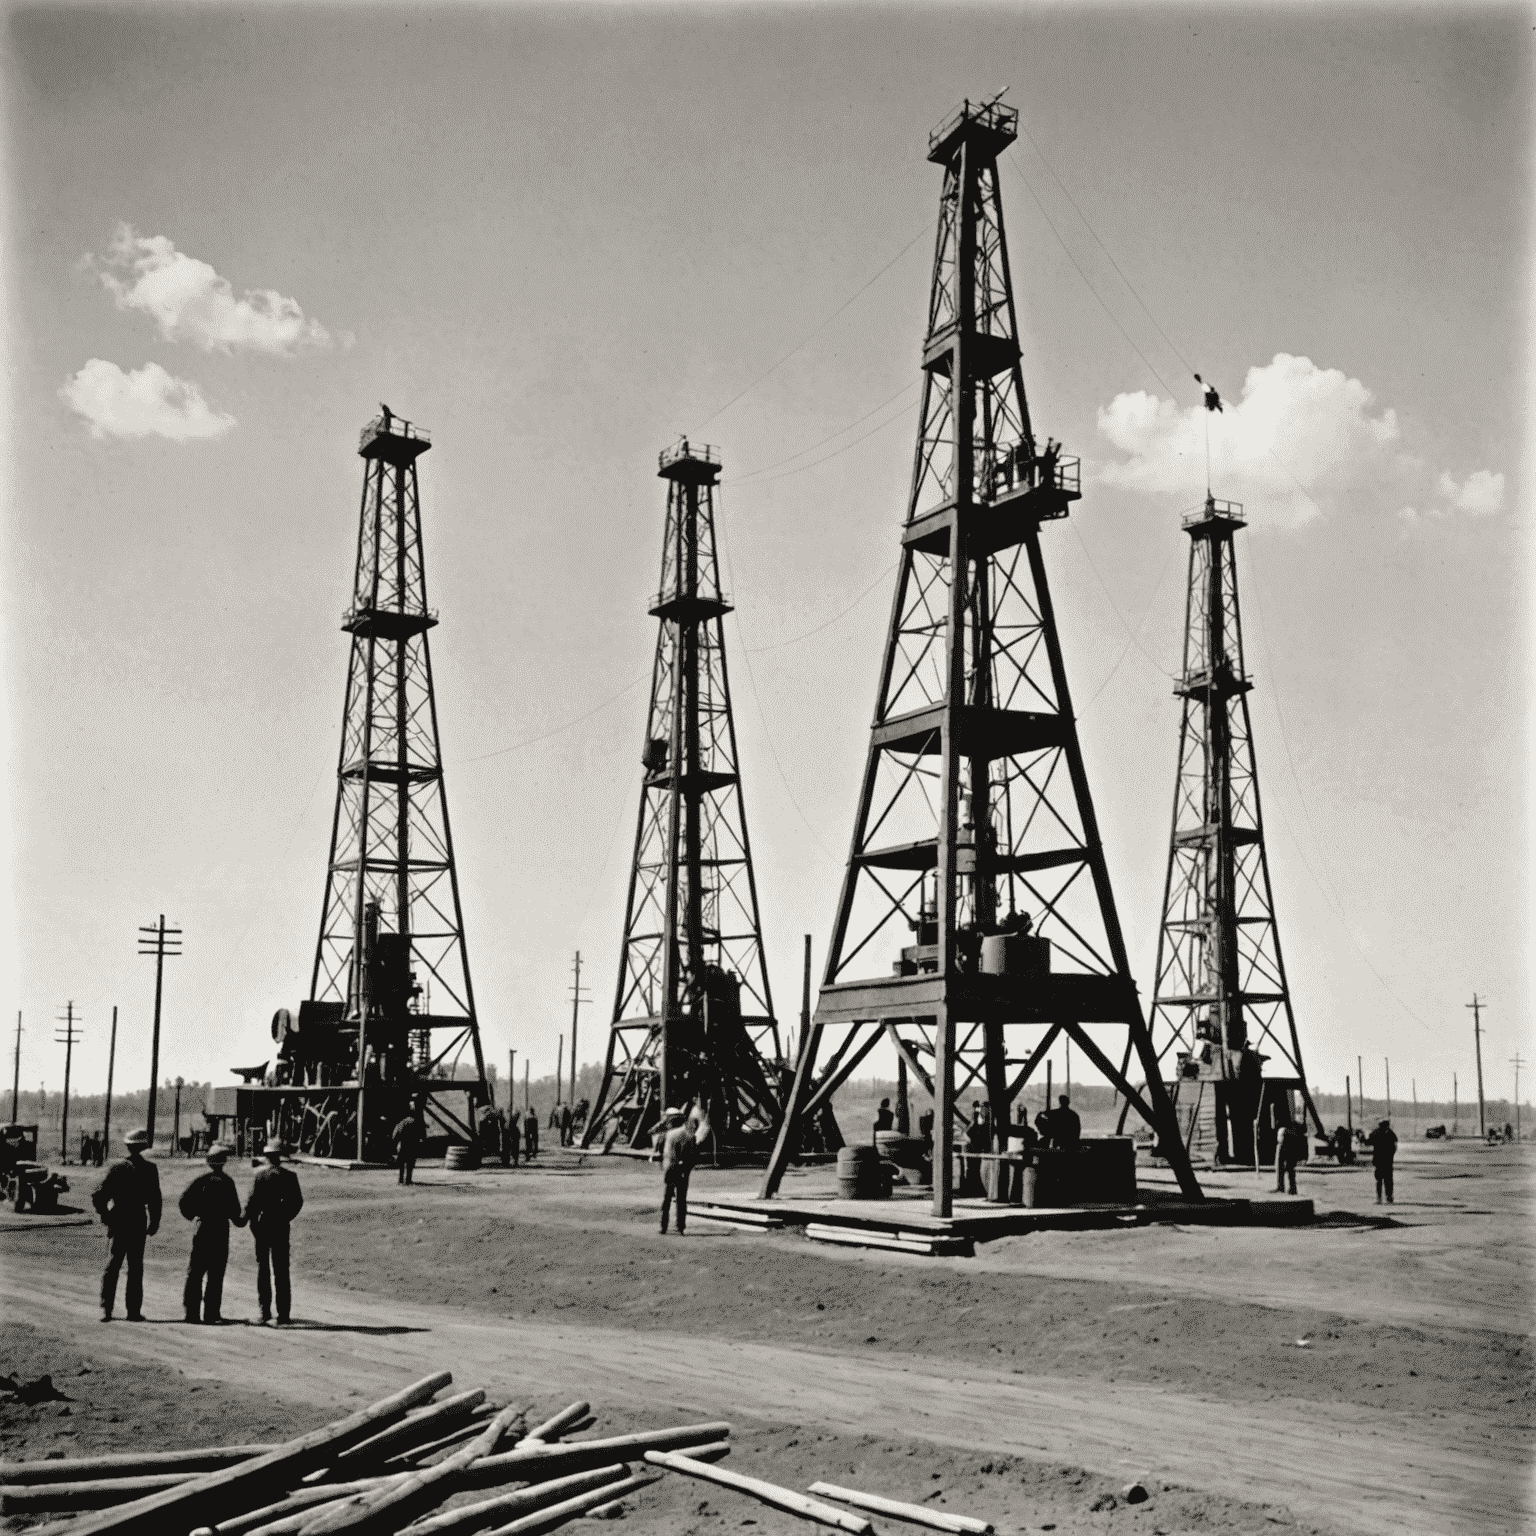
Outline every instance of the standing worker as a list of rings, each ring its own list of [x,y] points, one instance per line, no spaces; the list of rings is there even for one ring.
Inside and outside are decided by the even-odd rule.
[[[1386,1204],[1394,1203],[1394,1162],[1398,1139],[1387,1119],[1382,1119],[1366,1139],[1372,1150],[1372,1158],[1376,1184],[1376,1202],[1381,1204],[1384,1192]]]
[[[408,1185],[413,1184],[413,1176],[421,1139],[421,1123],[413,1111],[400,1120],[392,1129],[392,1140],[397,1170],[397,1184]]]
[[[151,1142],[146,1130],[136,1128],[125,1137],[126,1158],[112,1166],[91,1199],[110,1236],[110,1256],[102,1277],[100,1298],[102,1322],[112,1320],[118,1277],[123,1261],[127,1259],[126,1314],[128,1321],[142,1321],[143,1260],[146,1238],[156,1234],[163,1209],[157,1167],[142,1155]]]
[[[1276,1157],[1276,1193],[1297,1194],[1296,1167],[1302,1159],[1305,1147],[1305,1132],[1287,1116],[1277,1124]]]
[[[264,1325],[271,1321],[274,1282],[275,1278],[277,1325],[287,1325],[291,1318],[289,1226],[303,1208],[303,1197],[297,1176],[291,1169],[282,1166],[282,1141],[275,1137],[267,1139],[264,1150],[269,1165],[257,1172],[245,1212],[255,1244],[260,1321]]]
[[[508,1111],[504,1129],[503,1152],[503,1165],[509,1164],[515,1168],[519,1164],[521,1140],[521,1117],[513,1105]]]
[[[1048,1119],[1051,1145],[1066,1152],[1077,1152],[1081,1141],[1081,1118],[1071,1109],[1068,1094],[1058,1095],[1058,1107],[1049,1112]]]
[[[529,1163],[537,1155],[539,1138],[539,1123],[537,1113],[530,1108],[525,1113],[523,1125],[524,1157]]]
[[[700,1116],[696,1122],[688,1122],[683,1110],[669,1109],[663,1115],[664,1132],[656,1144],[653,1158],[660,1158],[664,1184],[664,1193],[660,1216],[660,1234],[667,1235],[669,1215],[675,1197],[678,1235],[684,1235],[686,1226],[688,1183],[702,1144],[707,1141],[710,1133],[707,1120]]]
[[[559,1116],[560,1145],[564,1147],[571,1146],[573,1139],[573,1111],[571,1105],[565,1104],[560,1107]]]
[[[230,1225],[246,1226],[237,1188],[224,1169],[229,1150],[217,1142],[205,1154],[209,1168],[185,1189],[178,1204],[183,1217],[195,1223],[183,1297],[185,1321],[192,1324],[201,1321],[206,1324],[221,1324],[222,1289],[228,1254]]]

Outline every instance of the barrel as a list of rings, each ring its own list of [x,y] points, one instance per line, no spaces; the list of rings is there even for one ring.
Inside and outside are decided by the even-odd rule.
[[[862,1200],[882,1198],[889,1191],[877,1149],[868,1145],[846,1146],[839,1151],[837,1165],[838,1190],[840,1198]]]
[[[922,1138],[905,1135],[894,1131],[876,1131],[875,1145],[881,1159],[893,1166],[904,1183],[911,1185],[923,1185],[931,1182],[931,1175],[926,1172],[927,1144]]]
[[[473,1170],[480,1165],[479,1149],[472,1145],[454,1142],[447,1147],[444,1160],[445,1170]]]

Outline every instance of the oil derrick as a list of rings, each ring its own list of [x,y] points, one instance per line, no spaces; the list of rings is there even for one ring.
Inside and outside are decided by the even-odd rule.
[[[415,1107],[424,1113],[426,1133],[473,1141],[474,1110],[489,1099],[468,962],[441,761],[428,635],[439,619],[427,604],[416,462],[431,446],[428,433],[385,409],[362,430],[358,453],[366,461],[352,601],[341,622],[351,642],[327,879],[310,991],[296,1018],[282,1008],[272,1022],[278,1054],[274,1086],[255,1091],[242,1119],[266,1119],[292,1145],[320,1155],[387,1159],[390,1128]]]
[[[1175,1058],[1174,1095],[1186,1148],[1221,1161],[1273,1161],[1277,1113],[1293,1118],[1296,1093],[1319,1136],[1325,1133],[1306,1083],[1274,911],[1248,702],[1252,683],[1244,667],[1234,534],[1246,525],[1241,505],[1208,496],[1204,507],[1182,523],[1190,538],[1183,669],[1174,693],[1183,701],[1171,837],[1150,1020],[1160,1059]],[[1270,1075],[1265,1064],[1276,1060],[1285,1070]]]
[[[945,169],[922,368],[922,407],[899,571],[854,832],[814,1021],[798,1059],[790,1104],[761,1192],[770,1197],[816,1114],[883,1037],[934,1098],[934,1212],[951,1214],[954,1128],[972,1120],[968,1099],[983,1100],[997,1146],[1020,1094],[1059,1037],[1071,1039],[1150,1125],[1187,1195],[1199,1197],[1131,976],[1081,755],[1041,548],[1041,525],[1066,517],[1079,492],[1078,463],[1034,435],[1024,389],[996,160],[1016,136],[1017,112],[1000,104],[966,104],[930,134],[928,159]],[[1113,1025],[1126,1032],[1147,1082],[1138,1087],[1089,1031]],[[828,1029],[842,1036],[817,1077],[817,1053]]]
[[[645,1147],[663,1109],[697,1103],[706,1110],[720,1151],[766,1154],[780,1117],[782,1065],[764,952],[741,784],[722,622],[731,607],[721,589],[715,541],[715,492],[722,466],[716,449],[683,441],[659,456],[659,476],[668,482],[667,518],[658,594],[648,610],[659,622],[642,768],[643,778],[611,1032],[602,1086],[582,1145]]]

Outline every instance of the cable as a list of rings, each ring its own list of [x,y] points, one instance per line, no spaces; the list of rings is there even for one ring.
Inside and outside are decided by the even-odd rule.
[[[1163,329],[1093,227],[1068,188],[1046,159],[1025,125],[1021,114],[1018,125],[1026,140],[1073,207],[1084,226],[1109,261],[1135,300],[1169,348],[1179,359],[1187,371],[1193,374],[1196,370]]]
[[[565,722],[540,735],[476,756],[460,759],[460,765],[485,761],[545,741],[579,724],[606,709],[630,692],[635,686],[650,675],[650,669],[638,675],[612,696],[583,714]]]
[[[851,603],[838,614],[813,629],[791,639],[752,649],[751,654],[760,654],[794,645],[819,633],[837,623],[861,604],[868,595],[872,592],[897,569],[897,563],[893,562]]]
[[[825,846],[795,797],[773,744],[750,662],[750,654],[741,625],[739,610],[732,609],[742,657],[763,730],[764,739],[789,801],[809,833],[817,849],[834,865],[842,863]],[[734,579],[722,515],[717,520],[716,525],[729,583],[734,587]],[[721,505],[717,497],[717,511]]]
[[[846,300],[792,348],[721,407],[702,421],[690,436],[700,435],[703,429],[726,412],[808,344],[893,267],[927,234],[931,233],[932,225],[926,223],[903,248]]]
[[[1093,694],[1076,712],[1079,718],[1086,714],[1093,704],[1109,685],[1143,628],[1162,587],[1177,548],[1170,542],[1169,550],[1160,573],[1134,632],[1127,640],[1113,666]]]
[[[805,455],[845,434],[911,390],[920,388],[921,379],[909,383],[865,414],[798,452],[760,468],[729,477],[728,483],[736,485],[755,478]]]
[[[752,489],[775,480],[792,476],[829,461],[909,415],[919,407],[921,400],[914,400],[911,404],[850,442],[818,459],[760,480],[747,488]]]
[[[1177,394],[1146,356],[1096,289],[1066,242],[1024,173],[1011,149],[1007,152],[1009,161],[1076,271],[1122,336],[1164,389],[1171,395]]]
[[[1121,612],[1113,596],[1094,562],[1089,548],[1074,524],[1072,524],[1073,532],[1095,577],[1114,611],[1129,635],[1131,640],[1158,672],[1171,680],[1176,676],[1161,665],[1141,643],[1137,632]]]

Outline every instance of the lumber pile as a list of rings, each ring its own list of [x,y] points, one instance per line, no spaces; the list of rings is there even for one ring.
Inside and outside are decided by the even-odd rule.
[[[848,1227],[812,1222],[805,1227],[806,1236],[813,1241],[878,1249],[924,1256],[954,1256],[969,1257],[974,1251],[973,1239],[968,1236],[937,1232],[931,1233],[913,1230],[880,1231],[861,1227]]]
[[[586,1440],[562,1439],[593,1424],[588,1403],[579,1401],[527,1431],[528,1409],[514,1405],[492,1408],[479,1389],[441,1396],[453,1379],[443,1371],[317,1430],[280,1444],[210,1447],[36,1462],[0,1462],[0,1515],[73,1515],[47,1530],[66,1536],[343,1536],[442,1536],[511,1536],[550,1530],[645,1487],[656,1474],[632,1475],[628,1458],[687,1448],[704,1466],[728,1451],[729,1425],[717,1421]],[[466,1504],[456,1496],[481,1495]]]
[[[0,1462],[0,1514],[34,1516],[65,1512],[74,1517],[45,1529],[56,1536],[536,1536],[583,1517],[602,1519],[623,1512],[622,1500],[655,1482],[663,1471],[702,1481],[851,1536],[875,1536],[868,1512],[959,1536],[993,1536],[986,1521],[824,1482],[812,1483],[808,1494],[714,1465],[731,1451],[729,1423],[711,1421],[587,1439],[565,1439],[594,1425],[589,1403],[577,1401],[527,1430],[527,1408],[489,1405],[480,1389],[441,1396],[453,1377],[443,1371],[321,1428],[283,1443],[194,1448],[35,1462]],[[630,1459],[645,1463],[632,1473]]]

